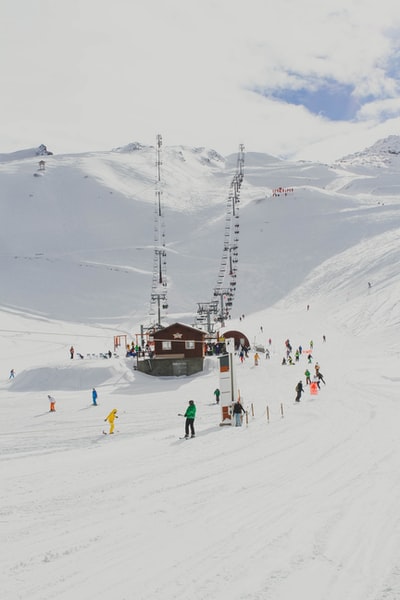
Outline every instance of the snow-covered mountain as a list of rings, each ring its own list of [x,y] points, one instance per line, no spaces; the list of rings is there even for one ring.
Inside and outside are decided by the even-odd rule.
[[[339,165],[348,166],[360,166],[370,168],[391,168],[394,170],[399,170],[400,162],[399,163],[400,151],[400,136],[392,135],[377,141],[376,143],[362,151],[348,155],[337,161]]]
[[[39,169],[38,158],[17,153],[0,160],[1,216],[5,228],[2,235],[0,261],[7,285],[3,287],[1,302],[6,306],[66,320],[108,321],[123,326],[136,327],[147,318],[151,288],[154,240],[155,148],[135,143],[108,152],[46,157],[44,170]],[[250,151],[245,154],[245,177],[241,193],[238,287],[232,315],[257,311],[286,297],[312,272],[339,253],[347,251],[364,241],[367,229],[380,236],[398,227],[397,201],[398,179],[395,162],[390,169],[375,169],[376,156],[389,157],[395,161],[396,135],[363,152],[363,173],[349,157],[332,166],[315,163],[291,163]],[[192,322],[198,303],[211,300],[223,246],[225,211],[237,158],[235,154],[224,158],[212,149],[165,146],[162,153],[162,202],[165,209],[169,306],[169,318]],[[273,190],[281,187],[294,189],[285,196],[274,197]],[[67,303],[60,303],[59,295],[69,298]]]
[[[248,417],[241,427],[220,427],[220,407],[214,404],[214,391],[219,385],[218,358],[206,357],[203,373],[196,376],[157,378],[139,373],[121,347],[111,359],[104,358],[116,334],[126,334],[129,342],[151,318],[148,313],[152,280],[156,170],[155,148],[136,143],[112,151],[69,155],[14,154],[0,160],[0,265],[2,276],[0,299],[0,399],[3,417],[0,424],[1,506],[3,552],[0,575],[1,596],[8,600],[132,600],[291,600],[295,597],[310,600],[398,600],[400,593],[398,496],[399,423],[400,217],[396,139],[388,138],[352,159],[348,157],[332,165],[286,161],[247,150],[239,206],[239,257],[236,295],[227,327],[241,330],[254,346],[268,346],[271,357],[255,365],[253,349],[244,363],[233,357],[240,396]],[[165,212],[169,311],[163,322],[192,322],[199,302],[211,300],[224,242],[225,215],[231,182],[237,166],[237,154],[223,157],[210,148],[164,147],[162,154],[162,201]],[[318,361],[326,383],[315,397],[307,386],[299,404],[294,402],[294,387]],[[190,397],[197,404],[196,440],[183,441],[183,414]],[[304,351],[292,367],[281,365],[288,337],[294,348],[312,349],[311,364]],[[116,407],[119,411],[115,436],[103,435],[104,418]],[[56,411],[48,413],[49,394],[56,398]],[[92,387],[98,389],[98,407],[92,407]],[[85,358],[70,360],[70,345]]]

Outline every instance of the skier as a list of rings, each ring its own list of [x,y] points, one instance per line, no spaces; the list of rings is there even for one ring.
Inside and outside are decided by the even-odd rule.
[[[108,421],[110,425],[110,427],[109,434],[113,434],[114,432],[115,423],[114,422],[117,417],[118,419],[117,410],[118,409],[113,409],[106,418],[107,419],[104,419],[105,422]]]
[[[259,358],[260,358],[258,353],[256,352],[254,356],[254,365],[257,366],[258,366],[259,362]]]
[[[49,412],[55,412],[55,402],[56,402],[54,398],[50,395],[48,395],[49,403],[50,403],[50,407]]]
[[[97,399],[98,395],[96,390],[94,387],[92,390],[92,405],[97,406]]]
[[[70,358],[73,359],[74,357],[74,348],[72,345],[70,348]]]
[[[216,388],[214,392],[216,403],[217,404],[219,404],[220,395],[220,391],[219,388]]]
[[[307,369],[304,374],[305,374],[306,380],[306,384],[311,384],[311,374],[309,370]]]
[[[296,394],[295,402],[300,402],[300,399],[303,392],[304,391],[302,381],[300,380],[297,384],[295,388]]]
[[[320,380],[318,376],[318,373],[316,373],[313,377],[313,383],[317,385],[318,389],[320,389]]]
[[[240,401],[240,399],[239,399],[234,403],[233,408],[233,413],[235,420],[235,426],[241,426],[242,424],[242,413],[246,412],[242,405]]]
[[[321,372],[319,371],[318,370],[317,375],[318,379],[324,383],[325,386],[326,384],[326,383]]]
[[[15,376],[15,371],[13,368],[10,370],[9,379],[13,379]]]
[[[189,404],[184,415],[182,415],[186,418],[185,425],[185,439],[189,438],[189,428],[191,433],[191,437],[194,438],[195,436],[194,422],[196,414],[196,408],[195,404],[193,400],[189,400]]]

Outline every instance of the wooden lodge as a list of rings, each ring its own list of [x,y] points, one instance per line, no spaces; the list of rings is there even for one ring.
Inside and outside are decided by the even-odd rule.
[[[157,330],[151,335],[152,341],[151,345],[153,349],[151,356],[138,359],[137,370],[150,375],[159,376],[175,376],[190,375],[203,371],[205,340],[206,332],[181,323],[175,323],[167,327]]]

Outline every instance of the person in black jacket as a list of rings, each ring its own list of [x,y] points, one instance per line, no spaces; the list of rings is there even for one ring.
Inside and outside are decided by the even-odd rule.
[[[302,381],[300,380],[297,384],[295,388],[296,394],[295,402],[300,402],[300,399],[303,392],[304,391]]]
[[[242,413],[246,412],[242,405],[240,401],[240,399],[239,399],[234,403],[233,408],[233,413],[235,422],[235,426],[241,426],[242,424]]]

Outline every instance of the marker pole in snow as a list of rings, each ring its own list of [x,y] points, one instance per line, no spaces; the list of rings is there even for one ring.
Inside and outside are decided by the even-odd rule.
[[[283,403],[280,404],[281,417],[283,418],[284,416],[284,412]]]
[[[266,415],[267,423],[269,423],[270,419],[269,407],[267,404],[266,411]]]

